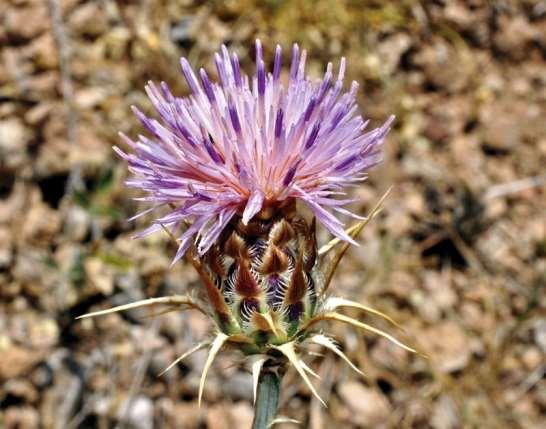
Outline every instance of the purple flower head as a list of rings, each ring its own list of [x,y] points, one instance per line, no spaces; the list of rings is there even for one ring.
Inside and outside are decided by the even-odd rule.
[[[135,113],[151,137],[140,136],[134,141],[122,134],[122,139],[133,149],[130,153],[114,148],[127,162],[134,177],[127,182],[129,186],[144,190],[148,195],[143,198],[154,206],[141,214],[166,205],[171,208],[170,213],[154,221],[140,236],[165,228],[174,231],[183,224],[189,225],[179,238],[180,244],[175,261],[179,259],[194,242],[200,255],[207,251],[233,217],[238,213],[246,224],[264,207],[273,207],[290,199],[298,199],[306,203],[318,220],[333,234],[341,239],[353,242],[343,229],[343,224],[330,210],[351,215],[343,206],[349,203],[350,199],[338,199],[345,187],[365,179],[364,172],[380,161],[382,144],[393,120],[392,116],[379,128],[365,132],[367,123],[358,113],[355,96],[358,85],[354,81],[349,92],[341,92],[346,62],[342,57],[337,78],[332,71],[332,63],[328,65],[323,79],[315,80],[305,75],[306,50],[300,51],[297,44],[293,46],[288,83],[283,83],[281,77],[281,47],[276,47],[272,74],[266,71],[261,44],[256,41],[256,74],[248,77],[240,70],[238,58],[224,47],[214,56],[220,82],[212,82],[203,68],[196,76],[186,59],[182,58],[181,67],[192,94],[183,98],[175,97],[164,82],[158,86],[150,82],[145,89],[159,116],[159,120],[149,118],[134,107]]]

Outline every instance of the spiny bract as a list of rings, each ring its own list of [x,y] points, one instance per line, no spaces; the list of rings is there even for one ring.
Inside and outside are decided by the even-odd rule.
[[[341,222],[325,208],[359,218],[342,207],[352,200],[338,197],[345,194],[344,187],[365,179],[365,171],[378,162],[382,143],[392,121],[392,117],[380,128],[364,133],[367,122],[358,114],[355,98],[358,85],[354,81],[349,92],[341,91],[346,64],[343,58],[334,83],[331,62],[322,80],[312,80],[304,74],[306,52],[294,45],[287,86],[281,80],[281,47],[276,48],[272,73],[266,73],[261,44],[256,41],[256,74],[250,78],[241,72],[236,54],[230,55],[225,46],[215,57],[220,83],[212,83],[204,70],[200,70],[201,85],[186,60],[181,60],[182,70],[192,93],[187,98],[174,97],[164,82],[158,87],[151,83],[145,88],[162,121],[148,118],[135,107],[136,114],[153,138],[139,136],[137,143],[122,135],[134,153],[115,150],[127,161],[134,176],[127,184],[149,193],[144,199],[154,204],[146,213],[163,206],[171,207],[170,213],[155,220],[141,236],[163,228],[179,246],[175,261],[184,256],[195,266],[203,284],[203,295],[154,298],[82,316],[89,317],[142,306],[166,306],[168,310],[194,308],[208,315],[215,321],[216,333],[212,340],[201,343],[176,360],[168,369],[196,350],[211,346],[202,376],[199,394],[200,400],[207,371],[219,350],[227,344],[253,357],[252,369],[256,383],[262,365],[282,365],[290,361],[316,395],[307,375],[312,372],[299,355],[303,342],[313,342],[331,350],[358,371],[331,339],[317,331],[316,323],[325,320],[337,320],[383,336],[409,350],[414,351],[385,332],[335,311],[340,307],[353,307],[392,320],[378,311],[352,301],[326,295],[326,291],[338,262],[355,236],[375,214],[379,206],[354,227],[344,230]],[[315,218],[338,238],[319,250],[316,243]],[[314,216],[310,222],[297,210],[297,200],[306,204]],[[328,260],[326,254],[335,248],[336,243],[338,248]]]

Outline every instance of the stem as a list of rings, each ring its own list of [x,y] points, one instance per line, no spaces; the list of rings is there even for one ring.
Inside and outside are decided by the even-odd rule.
[[[278,406],[280,393],[281,376],[276,372],[269,368],[264,368],[259,377],[257,391],[257,397],[255,405],[255,414],[252,429],[268,429],[275,418]]]

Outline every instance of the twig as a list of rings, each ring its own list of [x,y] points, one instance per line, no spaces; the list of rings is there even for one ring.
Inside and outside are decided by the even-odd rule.
[[[520,192],[524,190],[540,186],[546,183],[546,175],[539,175],[518,180],[502,184],[492,186],[485,192],[484,197],[485,200],[491,199],[503,196]]]
[[[58,428],[67,428],[72,414],[75,410],[80,399],[81,399],[83,387],[83,380],[79,376],[75,375],[71,378],[70,382],[63,393],[63,400],[59,407],[58,414]]]
[[[71,146],[75,144],[77,140],[77,127],[78,119],[75,107],[73,86],[70,67],[70,49],[63,22],[59,0],[48,0],[48,7],[52,28],[52,32],[58,49],[59,65],[61,81],[61,89],[65,112],[67,137],[68,141]],[[74,190],[83,189],[83,182],[81,176],[81,166],[78,162],[71,170],[66,186],[65,194],[70,196]]]
[[[537,384],[538,384],[543,377],[546,372],[546,365],[543,364],[538,366],[535,370],[528,375],[518,387],[515,393],[512,398],[511,398],[514,402],[518,400]]]
[[[133,403],[136,396],[140,390],[145,377],[146,372],[150,364],[153,351],[149,350],[143,354],[139,360],[137,369],[130,388],[127,400],[121,413],[121,417],[119,420],[120,424],[115,429],[122,429],[127,427],[128,425],[127,419]],[[159,330],[159,319],[155,319],[151,326],[151,331],[155,333]]]

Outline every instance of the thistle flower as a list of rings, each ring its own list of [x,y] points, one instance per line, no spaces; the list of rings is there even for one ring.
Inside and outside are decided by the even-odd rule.
[[[178,296],[155,298],[87,315],[94,316],[141,306],[166,306],[168,310],[194,307],[213,318],[216,333],[212,340],[201,343],[175,361],[169,368],[196,350],[211,346],[202,376],[199,393],[200,401],[207,371],[219,350],[228,345],[252,357],[256,392],[261,370],[275,368],[281,372],[289,361],[317,396],[307,374],[312,372],[300,357],[305,342],[314,342],[331,350],[359,372],[332,340],[318,330],[317,323],[324,320],[337,320],[380,335],[409,350],[414,351],[385,332],[335,311],[341,307],[353,307],[392,320],[382,313],[361,304],[326,294],[335,268],[355,236],[375,214],[378,207],[365,219],[344,208],[353,200],[346,197],[346,188],[365,180],[367,170],[379,162],[381,146],[392,122],[393,116],[377,129],[366,131],[367,122],[358,114],[356,102],[357,83],[353,82],[348,92],[342,91],[346,61],[342,58],[336,77],[330,62],[322,79],[314,80],[305,75],[306,51],[293,46],[287,84],[281,77],[281,47],[276,47],[272,72],[267,72],[260,42],[256,40],[256,73],[250,77],[241,72],[237,55],[223,47],[215,58],[219,83],[212,82],[203,68],[196,77],[186,58],[181,60],[182,71],[192,94],[184,98],[175,97],[165,83],[146,85],[146,91],[160,118],[150,119],[137,108],[132,109],[150,136],[140,135],[135,142],[121,133],[122,139],[133,151],[114,150],[125,160],[134,177],[126,183],[147,193],[142,199],[153,205],[135,218],[161,207],[170,207],[169,213],[156,219],[139,237],[163,229],[176,241],[178,248],[173,263],[185,256],[193,263],[202,281],[206,297]],[[337,238],[319,250],[315,234],[316,220]],[[343,224],[332,212],[361,219],[355,227],[344,230]],[[295,207],[298,200],[304,203],[315,217],[309,223]]]

